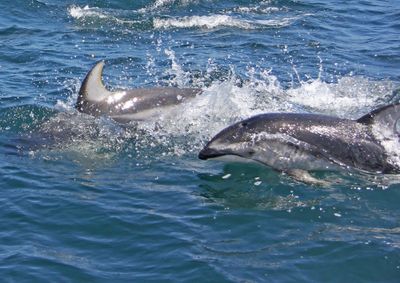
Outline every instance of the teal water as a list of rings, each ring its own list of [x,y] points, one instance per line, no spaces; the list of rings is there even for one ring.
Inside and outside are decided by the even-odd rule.
[[[321,172],[318,176],[332,181],[330,186],[320,188],[297,182],[287,176],[260,165],[197,160],[197,153],[212,136],[229,124],[258,113],[283,111],[321,113],[354,119],[379,106],[399,99],[400,75],[400,4],[395,0],[338,1],[291,0],[279,1],[212,1],[208,0],[104,1],[3,0],[0,4],[0,228],[0,273],[2,282],[400,282],[400,181],[398,176],[355,175],[351,172]],[[160,86],[201,87],[204,94],[176,111],[168,112],[154,119],[126,127],[115,123],[105,117],[97,119],[77,113],[73,107],[82,79],[95,62],[106,59],[104,82],[111,88],[127,88]]]

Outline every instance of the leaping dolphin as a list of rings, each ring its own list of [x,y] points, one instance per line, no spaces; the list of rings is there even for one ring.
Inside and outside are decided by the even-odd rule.
[[[371,112],[357,120],[344,119],[325,115],[292,113],[271,113],[258,115],[236,123],[224,129],[209,141],[199,154],[199,159],[207,159],[230,155],[253,160],[285,172],[302,181],[319,184],[326,184],[309,175],[307,171],[322,170],[336,170],[342,168],[353,168],[364,171],[387,173],[400,173],[400,168],[398,163],[400,150],[399,135],[400,104],[392,104]]]
[[[102,81],[102,74],[105,63],[101,60],[90,71],[82,83],[79,93],[76,105],[75,106],[78,111],[95,116],[108,116],[118,122],[125,123],[135,120],[143,120],[161,113],[167,108],[170,108],[185,101],[186,99],[194,97],[201,92],[201,89],[191,88],[157,87],[158,88],[138,89],[111,91],[107,90]]]

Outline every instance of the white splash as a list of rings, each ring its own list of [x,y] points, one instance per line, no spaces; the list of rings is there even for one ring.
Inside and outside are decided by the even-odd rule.
[[[296,103],[303,106],[311,112],[316,111],[322,113],[331,114],[346,118],[358,118],[378,105],[383,101],[388,100],[394,88],[393,84],[388,81],[382,81],[380,82],[372,81],[362,77],[341,77],[336,84],[323,82],[320,78],[305,82],[301,82],[301,86],[297,88],[292,88],[287,90],[288,98],[292,103]]]
[[[269,14],[274,12],[278,12],[282,10],[282,8],[274,7],[267,7],[256,6],[252,7],[237,7],[232,11],[240,13],[244,13],[251,14],[249,13],[265,14]]]
[[[174,77],[170,83],[171,85],[175,84],[180,87],[184,87],[186,85],[187,81],[186,75],[182,68],[178,63],[174,51],[170,49],[166,49],[164,52],[168,57],[171,62],[171,68],[167,72],[168,75],[173,75]]]
[[[181,87],[201,86],[204,92],[194,98],[186,100],[177,107],[167,110],[148,120],[137,123],[134,130],[126,132],[126,137],[135,136],[138,130],[144,132],[140,137],[145,147],[149,138],[152,143],[168,148],[169,154],[180,155],[190,152],[196,152],[213,136],[224,128],[238,121],[260,113],[275,112],[300,112],[321,113],[338,116],[345,118],[357,118],[365,114],[377,106],[389,101],[396,87],[395,83],[388,81],[375,81],[361,77],[342,77],[336,82],[331,83],[325,82],[320,78],[310,79],[306,81],[300,81],[295,87],[284,87],[270,69],[257,69],[249,67],[244,79],[239,87],[237,77],[233,66],[228,77],[222,81],[213,79],[213,75],[219,67],[211,60],[202,77],[193,77],[190,71],[186,71],[177,59],[175,52],[171,49],[165,49],[164,54],[170,61],[170,66],[164,71],[169,80],[161,82],[163,84],[177,85]],[[76,97],[74,92],[67,103],[59,102],[57,108],[69,112],[73,107]],[[399,148],[399,144],[388,144],[384,146],[394,150]],[[79,88],[74,80],[73,88],[76,92]],[[399,159],[392,162],[400,162]],[[157,79],[155,83],[160,83]]]
[[[190,146],[185,152],[198,151],[208,139],[224,128],[240,120],[257,114],[271,112],[301,112],[324,113],[349,118],[356,118],[370,111],[384,95],[391,92],[389,85],[384,82],[376,82],[357,77],[344,77],[337,83],[325,83],[317,79],[306,82],[295,88],[286,89],[281,87],[276,77],[263,72],[264,82],[253,79],[247,82],[240,87],[235,84],[236,79],[234,75],[229,79],[222,82],[218,81],[213,83],[208,87],[203,88],[203,93],[194,99],[187,101],[174,110],[163,113],[154,120],[140,123],[139,128],[148,132],[153,136],[162,135],[175,139],[179,137],[187,137],[190,141]],[[381,92],[375,92],[371,86],[375,86],[380,84]],[[350,94],[354,89],[358,84],[359,92]],[[362,95],[363,90],[370,90]]]
[[[379,123],[375,124],[373,124],[372,129],[373,132],[375,136],[380,142],[388,154],[388,159],[389,163],[397,167],[398,168],[400,168],[400,151],[399,153],[400,146],[400,142],[398,134],[391,129],[386,126]],[[396,124],[400,123],[398,121]]]

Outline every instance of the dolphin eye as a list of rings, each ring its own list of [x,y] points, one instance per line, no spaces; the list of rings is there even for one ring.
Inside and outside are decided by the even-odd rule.
[[[248,122],[241,122],[240,125],[240,127],[246,127],[248,124]]]

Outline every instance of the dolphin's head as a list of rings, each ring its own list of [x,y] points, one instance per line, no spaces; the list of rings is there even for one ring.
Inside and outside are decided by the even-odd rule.
[[[254,129],[250,120],[244,120],[228,127],[223,130],[213,137],[199,153],[198,157],[203,160],[220,157],[228,155],[232,155],[237,156],[244,158],[251,159],[255,152],[254,148],[255,144],[255,138]]]

